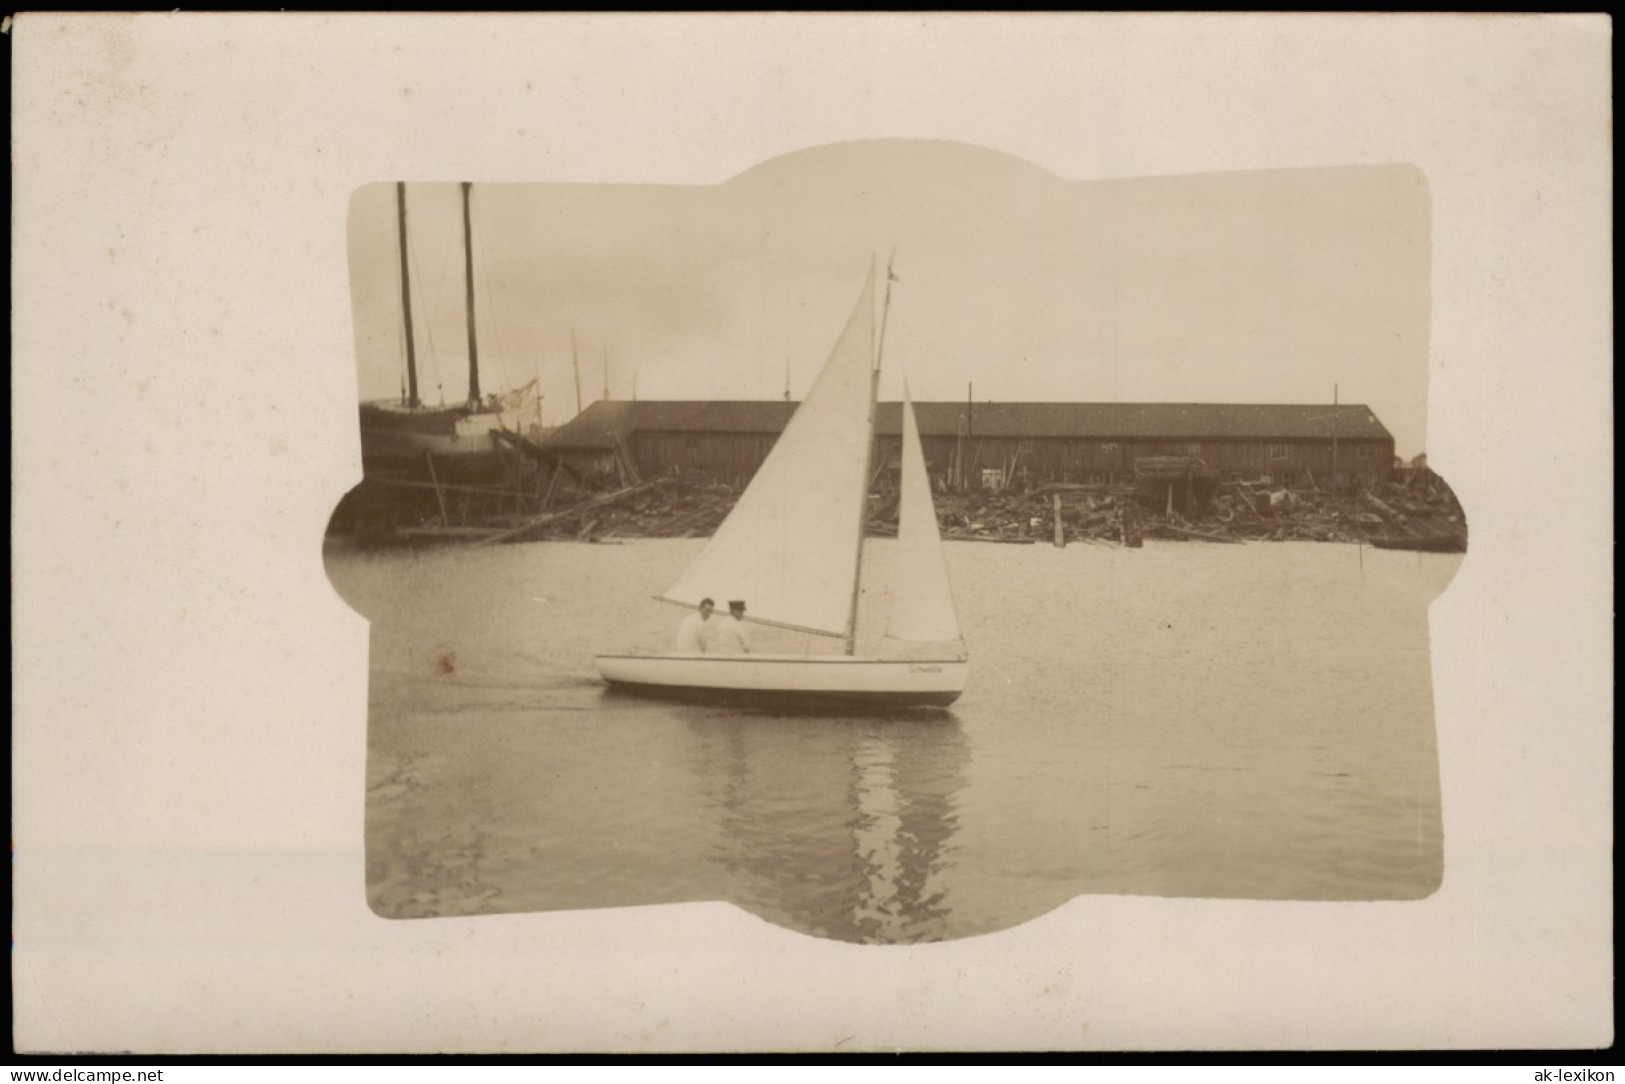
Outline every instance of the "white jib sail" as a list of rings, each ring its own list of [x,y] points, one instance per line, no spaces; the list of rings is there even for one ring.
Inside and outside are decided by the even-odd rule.
[[[943,548],[914,410],[905,381],[902,415],[903,423],[899,526],[891,608],[886,635],[892,639],[917,642],[942,642],[962,639],[954,607]]]
[[[872,268],[856,305],[823,370],[735,506],[701,554],[662,597],[692,607],[708,596],[724,609],[729,600],[745,600],[748,618],[839,636],[848,634],[858,565],[862,507],[868,491],[866,469],[872,430],[874,301]]]

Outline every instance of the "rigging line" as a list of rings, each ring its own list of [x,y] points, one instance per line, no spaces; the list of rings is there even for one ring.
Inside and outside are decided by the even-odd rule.
[[[495,355],[499,389],[513,389],[519,386],[511,374],[508,356],[502,345],[501,324],[497,311],[497,293],[496,280],[491,273],[488,253],[487,232],[482,222],[476,224],[480,242],[477,247],[477,258],[485,287],[483,295],[486,319],[481,329],[481,340],[490,342],[489,354],[482,356],[482,364],[487,356]],[[481,292],[476,290],[476,306],[481,303]]]

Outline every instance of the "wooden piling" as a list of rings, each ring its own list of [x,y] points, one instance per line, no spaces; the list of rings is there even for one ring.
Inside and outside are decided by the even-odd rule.
[[[1054,526],[1054,543],[1057,548],[1064,548],[1065,544],[1064,530],[1061,513],[1062,509],[1062,503],[1060,495],[1056,492],[1053,496]]]

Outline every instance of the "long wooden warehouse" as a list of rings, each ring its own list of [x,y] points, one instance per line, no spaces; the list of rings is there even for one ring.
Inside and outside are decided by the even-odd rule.
[[[1109,482],[1131,480],[1137,458],[1193,456],[1218,476],[1290,485],[1308,481],[1376,483],[1394,467],[1394,438],[1366,405],[920,402],[915,404],[928,467],[938,487],[1000,488],[1054,482]],[[679,471],[685,477],[742,485],[755,472],[797,406],[787,401],[600,401],[550,435],[545,446],[582,472],[615,475],[628,457],[644,479]],[[878,472],[895,463],[900,439],[900,403],[878,404],[875,462]]]

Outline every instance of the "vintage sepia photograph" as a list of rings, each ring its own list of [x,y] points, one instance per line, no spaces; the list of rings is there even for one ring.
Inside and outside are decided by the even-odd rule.
[[[407,919],[721,899],[802,934],[866,944],[926,943],[1007,929],[1086,893],[1321,901],[1424,899],[1445,877],[1426,609],[1464,560],[1468,522],[1448,483],[1426,466],[1430,194],[1422,171],[1402,164],[1071,182],[1007,154],[945,141],[876,140],[817,147],[771,159],[717,186],[384,183],[357,191],[348,218],[365,477],[334,512],[324,554],[334,586],[371,623],[366,826],[367,902],[379,916]]]
[[[803,1056],[883,1061],[1039,1050],[1118,1060],[1557,1051],[1575,1065],[1613,1043],[1612,23],[1603,15],[1343,13],[233,13],[23,12],[3,21],[12,63],[12,976],[14,1057],[60,1075],[72,1061],[261,1058]]]

